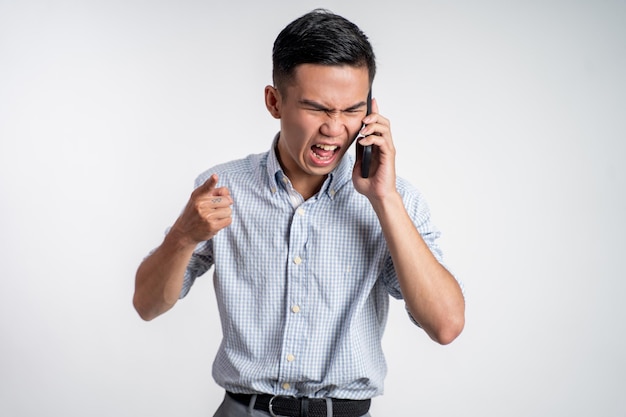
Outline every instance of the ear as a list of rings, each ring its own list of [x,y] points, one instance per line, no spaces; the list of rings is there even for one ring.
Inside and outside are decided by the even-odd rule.
[[[268,110],[273,117],[277,119],[281,118],[280,110],[281,108],[281,103],[282,99],[278,90],[274,87],[269,85],[265,87],[265,103]]]

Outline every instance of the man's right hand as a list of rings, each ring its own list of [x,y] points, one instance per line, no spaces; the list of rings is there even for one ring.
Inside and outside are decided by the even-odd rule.
[[[183,212],[172,227],[169,233],[174,233],[187,244],[196,246],[198,243],[212,239],[218,232],[228,226],[232,223],[232,212],[231,205],[234,204],[227,187],[216,187],[218,180],[217,174],[214,174],[200,186],[194,190]]]
[[[214,173],[204,184],[194,190],[187,205],[166,236],[163,243],[149,256],[142,262],[137,271],[133,303],[140,316],[145,320],[151,320],[167,311],[177,302],[183,283],[185,271],[196,245],[203,241],[210,240],[221,230],[231,224],[231,206],[233,202],[228,189],[224,187],[215,188],[219,179]]]

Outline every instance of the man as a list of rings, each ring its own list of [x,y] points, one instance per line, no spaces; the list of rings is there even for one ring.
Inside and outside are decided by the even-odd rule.
[[[379,114],[376,99],[371,102],[372,114],[366,115],[368,96],[376,70],[374,54],[366,36],[353,23],[328,11],[316,10],[291,22],[277,37],[273,51],[273,86],[265,87],[265,103],[271,115],[280,121],[280,129],[269,152],[216,166],[200,175],[187,205],[158,248],[142,262],[137,272],[134,305],[143,320],[151,320],[169,309],[188,292],[194,280],[214,266],[214,282],[224,337],[213,366],[213,378],[228,393],[215,416],[367,416],[371,398],[381,394],[386,370],[381,344],[390,295],[404,300],[410,318],[440,344],[453,342],[464,326],[464,300],[458,282],[441,264],[441,252],[435,242],[439,234],[431,223],[428,209],[421,195],[405,181],[395,176],[395,150],[388,119]],[[362,157],[346,153],[356,137],[361,146],[374,146],[369,177],[361,176]]]

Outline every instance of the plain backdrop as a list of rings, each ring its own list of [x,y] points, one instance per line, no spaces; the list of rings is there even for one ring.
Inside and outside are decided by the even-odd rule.
[[[373,89],[382,114],[392,121],[398,172],[423,191],[430,205],[449,267],[465,282],[467,324],[463,334],[450,346],[438,346],[408,321],[401,302],[393,301],[384,341],[389,369],[384,396],[373,400],[372,416],[624,416],[626,412],[626,311],[625,307],[626,201],[626,3],[622,1],[304,1],[77,1],[0,1],[0,416],[187,416],[211,416],[224,395],[209,373],[221,335],[210,272],[197,281],[189,296],[164,316],[145,324],[131,305],[135,270],[148,251],[157,246],[187,200],[197,174],[214,164],[267,150],[279,126],[263,106],[263,88],[271,82],[271,46],[277,34],[288,22],[316,7],[326,7],[354,21],[370,36],[380,68]]]

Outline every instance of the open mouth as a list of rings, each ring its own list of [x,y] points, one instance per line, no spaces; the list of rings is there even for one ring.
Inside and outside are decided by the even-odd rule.
[[[323,162],[331,160],[334,156],[339,148],[339,147],[335,145],[317,144],[310,147],[316,159]]]

